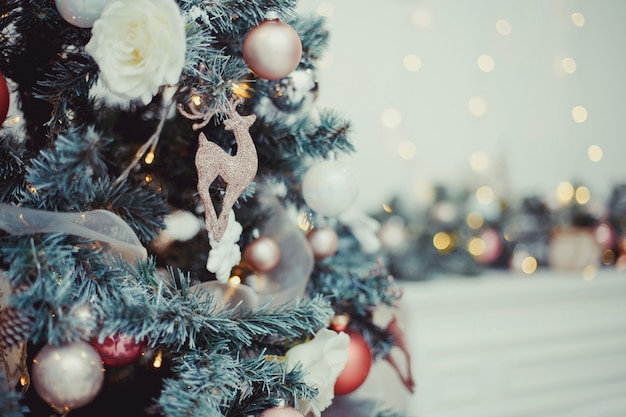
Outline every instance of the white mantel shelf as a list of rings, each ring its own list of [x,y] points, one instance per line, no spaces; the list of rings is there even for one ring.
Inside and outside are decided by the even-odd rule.
[[[530,275],[506,271],[489,272],[477,277],[440,277],[426,282],[400,282],[404,290],[400,312],[412,355],[413,369],[417,382],[417,393],[409,396],[394,388],[387,398],[410,417],[626,417],[626,273],[604,268],[592,279],[584,279],[580,272],[541,271]],[[381,384],[371,376],[362,390]],[[394,378],[388,372],[384,378]]]
[[[416,393],[410,395],[386,361],[377,361],[364,384],[352,394],[338,399],[323,417],[371,417],[376,409],[392,408],[408,417],[626,417],[626,273],[604,268],[592,279],[585,280],[580,272],[540,271],[530,275],[505,271],[491,271],[475,277],[441,277],[421,282],[399,282],[404,291],[399,312],[411,353],[413,371],[417,384]]]

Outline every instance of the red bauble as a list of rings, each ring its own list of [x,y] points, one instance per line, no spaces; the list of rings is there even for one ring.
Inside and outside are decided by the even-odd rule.
[[[348,359],[344,368],[337,379],[334,388],[334,392],[336,396],[346,395],[354,391],[362,385],[368,376],[373,360],[370,347],[361,334],[348,328],[345,332],[349,335],[350,341],[348,347]]]
[[[8,113],[10,102],[10,94],[7,82],[3,74],[0,72],[0,126],[4,123]]]
[[[102,343],[99,343],[95,337],[92,341],[91,344],[99,354],[104,364],[113,367],[123,367],[135,362],[143,355],[147,347],[147,341],[143,340],[137,343],[133,337],[123,334],[115,334],[106,337]]]
[[[322,259],[334,255],[338,248],[338,238],[337,234],[333,229],[325,227],[322,227],[313,229],[307,233],[306,237],[312,249],[315,259]]]
[[[248,245],[244,250],[242,257],[242,259],[250,265],[255,271],[262,272],[267,272],[275,268],[278,264],[280,260],[280,248],[274,240],[265,236],[261,236]]]
[[[294,408],[289,406],[277,406],[268,409],[263,412],[259,417],[304,417],[303,414]]]
[[[258,77],[270,80],[278,80],[286,77],[297,68],[302,56],[302,43],[296,31],[289,25],[277,19],[267,19],[249,31],[244,40],[242,51],[244,60],[248,66]]]

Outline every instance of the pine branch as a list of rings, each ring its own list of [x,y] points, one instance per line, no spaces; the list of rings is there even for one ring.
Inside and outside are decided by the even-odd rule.
[[[4,131],[0,131],[0,201],[7,203],[15,202],[15,196],[21,193],[25,187],[25,167],[26,161],[29,157],[24,143],[15,137]]]

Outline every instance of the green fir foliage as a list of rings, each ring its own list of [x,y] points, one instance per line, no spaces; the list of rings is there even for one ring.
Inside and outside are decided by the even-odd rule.
[[[19,232],[0,221],[0,267],[12,289],[7,303],[32,323],[24,336],[28,365],[41,347],[81,340],[96,344],[117,333],[146,343],[145,357],[121,369],[107,366],[104,387],[92,404],[71,411],[72,417],[112,415],[124,404],[125,415],[239,417],[255,416],[282,401],[291,404],[315,399],[319,392],[304,382],[307,371],[298,367],[288,371],[284,357],[289,348],[307,341],[339,314],[349,314],[354,328],[364,333],[375,357],[385,357],[393,344],[392,336],[372,323],[372,311],[381,306],[393,306],[399,296],[380,258],[360,254],[359,244],[346,228],[338,230],[342,243],[335,257],[315,262],[306,295],[276,307],[268,301],[253,309],[243,305],[222,305],[197,284],[217,280],[205,267],[210,247],[204,228],[185,241],[178,241],[163,249],[159,246],[167,214],[185,210],[203,220],[194,158],[200,132],[176,107],[188,108],[192,97],[202,97],[201,111],[214,116],[200,131],[229,154],[238,152],[234,134],[223,127],[236,90],[244,86],[244,103],[236,109],[242,114],[260,114],[250,129],[260,161],[256,181],[282,186],[285,192],[278,196],[286,207],[307,210],[300,185],[307,168],[317,161],[353,153],[350,123],[336,110],[317,108],[315,119],[306,112],[273,119],[258,112],[272,85],[254,76],[242,58],[242,43],[246,33],[264,20],[268,11],[275,11],[298,32],[304,49],[298,69],[314,70],[327,45],[328,35],[321,17],[295,15],[295,0],[177,0],[185,20],[186,56],[178,86],[163,87],[148,105],[133,101],[121,106],[91,95],[99,79],[99,67],[85,49],[92,30],[73,26],[61,18],[53,0],[6,0],[0,3],[0,71],[7,80],[24,123],[13,129],[0,128],[0,202],[18,208],[79,215],[96,210],[107,210],[127,224],[148,253],[145,258],[128,259],[110,244],[62,230]],[[53,411],[30,386],[19,392],[0,379],[0,416],[18,417],[50,415]],[[270,214],[257,201],[254,181],[232,207],[244,231],[238,243],[242,251],[257,235]],[[228,185],[219,179],[209,188],[217,208]],[[146,161],[142,146],[154,138],[154,161]],[[151,365],[157,355],[164,359],[161,369]]]

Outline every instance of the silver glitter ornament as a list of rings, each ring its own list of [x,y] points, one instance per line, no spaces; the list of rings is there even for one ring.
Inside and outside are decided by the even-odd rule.
[[[310,69],[297,69],[284,78],[274,81],[268,83],[267,93],[271,101],[280,111],[288,113],[297,113],[307,111],[311,109],[318,97],[318,81],[315,73]]]
[[[36,391],[43,400],[59,413],[65,413],[90,403],[98,394],[103,384],[104,376],[104,368],[100,357],[94,348],[84,341],[76,341],[65,345],[57,346],[49,344],[43,347],[33,360],[32,371],[32,381]]]

